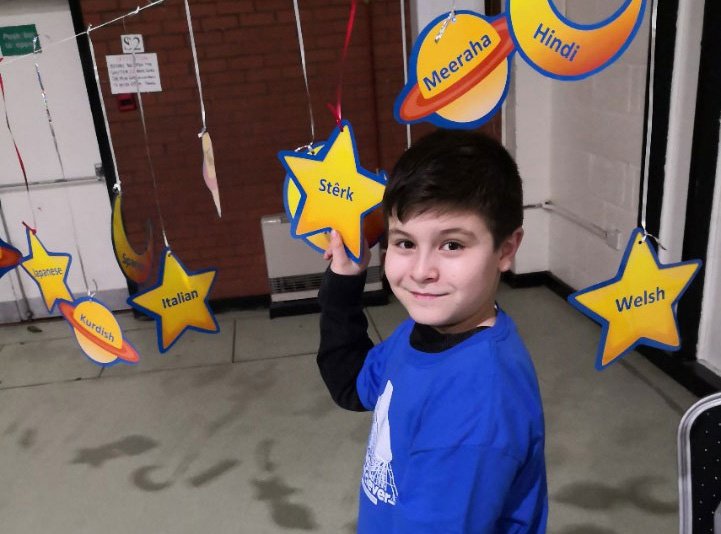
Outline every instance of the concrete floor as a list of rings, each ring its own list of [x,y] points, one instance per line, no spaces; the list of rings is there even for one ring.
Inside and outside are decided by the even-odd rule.
[[[316,371],[314,355],[318,342],[317,314],[270,320],[266,310],[228,312],[218,316],[222,333],[215,335],[187,332],[168,354],[158,354],[153,323],[137,321],[127,312],[118,315],[125,334],[142,355],[136,368],[119,364],[104,371],[85,360],[64,320],[0,327],[0,529],[1,533],[247,533],[256,534],[301,531],[335,534],[354,532],[360,472],[371,415],[346,412],[333,406]],[[593,368],[600,329],[545,288],[503,289],[498,301],[515,319],[537,365],[547,420],[547,455],[550,503],[549,533],[559,534],[664,534],[678,531],[676,455],[676,430],[683,412],[698,400],[635,353],[600,373]],[[366,309],[374,339],[384,338],[405,314],[399,304]]]

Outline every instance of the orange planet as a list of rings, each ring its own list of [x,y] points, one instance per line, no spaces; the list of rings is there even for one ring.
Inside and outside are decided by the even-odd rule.
[[[473,89],[490,76],[516,48],[510,36],[507,17],[501,16],[489,23],[497,33],[500,38],[498,45],[477,65],[460,79],[441,92],[431,97],[424,96],[421,88],[417,80],[411,87],[406,87],[407,94],[401,93],[402,100],[397,101],[395,113],[400,122],[411,123],[419,121],[437,112],[450,105]],[[417,57],[416,51],[413,57]]]
[[[123,338],[122,332],[118,323],[111,311],[98,301],[90,298],[77,299],[74,303],[63,300],[59,302],[59,310],[70,325],[82,350],[93,363],[104,367],[113,365],[119,361],[132,364],[139,362],[139,356],[135,348]]]
[[[0,240],[0,276],[13,269],[19,264],[22,258],[21,252],[4,241]]]

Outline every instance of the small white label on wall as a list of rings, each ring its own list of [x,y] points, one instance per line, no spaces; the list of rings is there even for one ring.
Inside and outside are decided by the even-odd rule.
[[[143,36],[139,34],[126,34],[121,36],[122,49],[124,54],[141,53],[145,52],[144,45]]]
[[[156,52],[147,54],[125,55],[110,55],[106,56],[108,71],[112,94],[132,93],[136,91],[136,73],[137,75],[137,86],[140,92],[162,92]]]

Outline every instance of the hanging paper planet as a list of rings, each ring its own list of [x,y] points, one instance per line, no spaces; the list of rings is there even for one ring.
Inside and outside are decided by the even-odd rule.
[[[59,301],[59,310],[70,325],[82,350],[93,363],[102,367],[111,366],[121,361],[130,364],[135,364],[140,360],[136,350],[130,343],[123,339],[123,334],[117,321],[110,310],[97,300],[86,297],[77,300],[73,303],[66,301]]]
[[[499,109],[506,97],[510,79],[510,62],[515,49],[537,71],[545,76],[566,81],[583,79],[606,68],[621,56],[631,43],[642,23],[647,0],[628,0],[610,17],[596,24],[580,25],[561,15],[551,0],[508,0],[507,14],[491,19],[470,11],[458,11],[453,18],[448,13],[440,16],[425,27],[414,44],[410,60],[411,72],[408,83],[395,101],[394,112],[396,120],[407,125],[426,120],[440,127],[475,128],[490,119]]]
[[[379,242],[385,231],[385,221],[383,215],[382,208],[378,207],[366,216],[363,221],[363,234],[370,248]],[[301,193],[296,184],[289,175],[286,175],[283,196],[285,211],[290,220],[295,220],[297,215],[297,209],[301,199]],[[308,245],[317,252],[322,253],[328,248],[330,237],[329,231],[316,234],[301,238]],[[316,143],[307,153],[315,155],[324,147],[323,143]]]
[[[0,278],[5,274],[18,266],[22,258],[22,254],[20,251],[4,241],[0,238]]]
[[[442,127],[475,128],[492,117],[502,104],[507,94],[510,77],[510,62],[514,48],[508,29],[507,18],[502,15],[490,20],[480,14],[469,11],[457,11],[454,18],[448,21],[449,13],[441,15],[425,27],[415,42],[410,60],[411,72],[408,83],[397,98],[394,107],[394,115],[399,122],[412,124],[421,121],[427,121]],[[437,37],[446,23],[441,38]]]

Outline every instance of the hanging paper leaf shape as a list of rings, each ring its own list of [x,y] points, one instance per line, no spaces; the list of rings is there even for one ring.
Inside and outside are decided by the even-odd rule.
[[[20,251],[4,241],[0,238],[0,279],[5,274],[18,266],[22,258],[22,254]]]
[[[93,364],[103,367],[108,367],[120,362],[131,364],[137,363],[139,359],[136,349],[125,339],[118,323],[111,311],[102,303],[89,297],[85,297],[74,302],[60,301],[59,306],[60,311],[69,324],[82,350]]]
[[[202,134],[203,164],[203,176],[206,184],[212,195],[219,217],[222,217],[218,185],[215,167],[213,147],[211,138],[209,132],[205,132]]]
[[[214,268],[195,272],[188,271],[176,256],[169,248],[165,248],[161,257],[160,271],[156,285],[127,299],[129,305],[154,318],[156,322],[158,346],[161,353],[168,351],[184,332],[189,329],[201,332],[214,333],[219,332],[219,326],[209,306],[209,295],[217,272]]]
[[[153,257],[153,249],[152,226],[148,221],[148,229],[147,246],[145,252],[141,254],[137,254],[128,241],[122,217],[122,206],[121,195],[119,192],[113,200],[112,215],[112,226],[111,230],[113,247],[117,261],[124,275],[129,279],[138,284],[144,283],[148,278],[151,272]]]
[[[35,282],[39,288],[47,311],[51,313],[59,300],[73,301],[73,297],[67,284],[67,278],[72,258],[69,254],[48,252],[33,230],[28,227],[26,231],[30,253],[22,259],[21,266]]]

